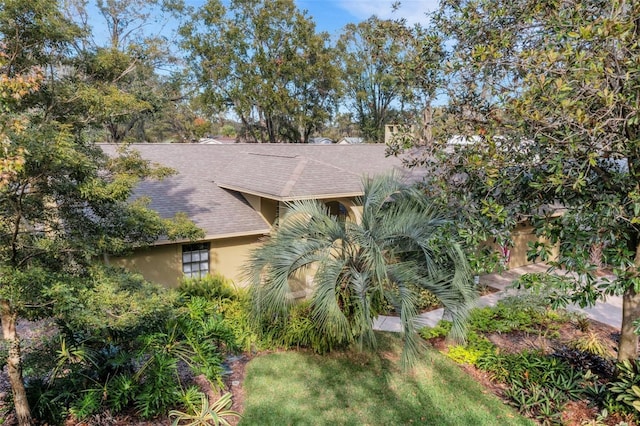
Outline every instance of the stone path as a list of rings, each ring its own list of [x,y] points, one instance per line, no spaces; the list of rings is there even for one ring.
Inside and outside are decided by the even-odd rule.
[[[496,304],[498,300],[508,295],[515,294],[515,290],[508,288],[514,280],[526,273],[546,272],[549,266],[542,264],[534,264],[512,269],[501,273],[480,276],[481,283],[494,288],[499,291],[480,297],[476,303],[476,307],[492,306]],[[577,306],[568,306],[569,310],[585,313],[589,318],[619,329],[621,325],[622,311],[622,297],[609,297],[604,301],[598,302],[594,307],[581,309]],[[374,330],[401,332],[402,328],[399,317],[390,316],[379,316],[374,322]],[[419,326],[434,326],[443,318],[444,309],[437,309],[420,315],[417,321]]]

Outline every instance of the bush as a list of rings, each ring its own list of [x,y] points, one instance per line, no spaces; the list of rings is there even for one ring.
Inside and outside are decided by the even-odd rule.
[[[452,322],[444,320],[440,320],[436,326],[432,327],[427,326],[420,329],[419,333],[421,337],[427,340],[435,338],[446,337],[450,333],[452,326]]]
[[[351,343],[337,340],[331,337],[329,333],[323,333],[318,329],[317,324],[313,319],[312,307],[310,301],[306,300],[295,303],[289,310],[288,315],[282,315],[275,317],[266,317],[258,318],[259,325],[258,326],[260,343],[267,348],[307,348],[319,353],[325,353],[337,348],[344,347]]]
[[[227,352],[237,350],[236,336],[231,322],[223,317],[220,306],[240,303],[236,292],[231,293],[224,281],[215,278],[204,280],[205,285],[189,287],[179,299],[178,292],[167,290],[144,281],[140,276],[109,267],[95,267],[85,281],[78,280],[73,287],[64,286],[54,287],[50,292],[61,301],[54,309],[61,333],[59,338],[44,343],[25,358],[25,372],[29,374],[27,391],[35,414],[40,420],[52,424],[61,424],[69,414],[78,419],[87,419],[103,409],[116,413],[135,407],[141,416],[149,418],[166,413],[185,399],[178,373],[178,364],[185,363],[194,374],[203,374],[214,384],[222,384],[222,361]],[[198,294],[216,298],[214,303]],[[58,357],[51,357],[52,351]]]
[[[640,413],[640,362],[626,360],[617,364],[617,375],[615,379],[608,384],[608,389],[612,395],[612,400],[614,397],[616,402],[621,404],[610,403],[608,409],[613,412],[618,412],[631,413],[638,417]]]
[[[545,333],[557,331],[559,322],[560,323],[569,321],[569,316],[560,314],[557,312],[549,309],[531,297],[518,297],[506,298],[498,302],[496,306],[477,309],[472,310],[469,321],[471,329],[488,333],[503,333],[515,331],[519,331],[533,333]]]
[[[409,285],[410,290],[415,294],[416,302],[416,310],[419,312],[423,312],[439,308],[441,305],[440,300],[432,293],[428,290],[414,285]],[[388,288],[385,292],[385,301],[382,303],[381,314],[398,314],[399,296],[399,290],[396,288]]]
[[[583,373],[573,368],[563,360],[552,356],[548,356],[536,351],[525,351],[518,354],[511,354],[489,353],[479,358],[477,364],[479,368],[490,373],[493,379],[508,385],[508,389],[505,394],[522,414],[535,418],[546,424],[554,424],[559,418],[559,414],[568,400],[578,400],[585,394],[589,382]]]
[[[214,301],[222,299],[237,299],[239,293],[230,280],[219,274],[215,274],[197,278],[184,278],[178,287],[178,291],[182,297],[188,299],[192,297],[200,297],[210,301]]]

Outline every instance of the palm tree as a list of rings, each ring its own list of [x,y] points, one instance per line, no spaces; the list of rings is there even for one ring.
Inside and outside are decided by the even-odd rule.
[[[476,295],[473,287],[468,264],[460,246],[445,235],[450,223],[420,190],[402,183],[396,176],[390,175],[364,180],[361,221],[342,221],[330,215],[326,206],[314,200],[292,202],[279,224],[261,246],[253,251],[248,262],[247,275],[250,281],[253,311],[261,318],[285,314],[295,301],[293,278],[313,274],[313,292],[310,297],[311,315],[319,332],[342,344],[356,342],[374,349],[376,343],[372,321],[379,314],[381,303],[385,298],[396,305],[403,326],[404,346],[402,361],[407,366],[414,362],[419,346],[416,332],[417,301],[415,288],[424,288],[433,293],[451,314],[454,336],[464,337],[464,325],[470,306]]]

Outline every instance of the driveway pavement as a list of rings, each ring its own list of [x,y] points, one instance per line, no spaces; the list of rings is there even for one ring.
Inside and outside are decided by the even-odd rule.
[[[498,273],[485,275],[480,277],[482,283],[499,291],[480,297],[475,304],[479,307],[492,306],[505,296],[515,294],[516,290],[508,288],[514,280],[526,273],[546,272],[549,266],[542,264],[533,264]],[[566,308],[572,311],[582,312],[592,319],[619,329],[621,325],[622,311],[622,297],[609,297],[605,300],[598,302],[595,306],[588,308],[583,308],[573,305]],[[401,332],[402,328],[399,318],[391,316],[379,316],[374,322],[374,330]],[[419,326],[434,326],[443,318],[444,309],[437,309],[420,315],[417,321]]]

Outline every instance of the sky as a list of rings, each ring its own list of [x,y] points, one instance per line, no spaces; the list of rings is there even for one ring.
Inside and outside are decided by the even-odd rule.
[[[438,0],[400,0],[400,8],[394,12],[392,6],[395,0],[295,0],[299,9],[307,10],[314,19],[319,30],[328,32],[332,34],[336,33],[348,23],[357,23],[365,20],[374,14],[383,19],[392,19],[405,18],[409,24],[421,23],[425,24],[427,20],[425,13],[436,10],[438,4]]]
[[[391,5],[398,0],[295,0],[297,7],[302,10],[306,10],[316,23],[318,30],[328,32],[332,35],[336,35],[346,24],[362,22],[374,14],[383,19],[390,19],[405,18],[409,24],[426,23],[425,13],[433,11],[437,8],[438,0],[400,0],[400,9],[394,12]],[[205,3],[205,0],[187,0],[187,4],[198,7]]]

